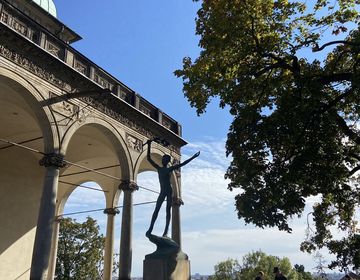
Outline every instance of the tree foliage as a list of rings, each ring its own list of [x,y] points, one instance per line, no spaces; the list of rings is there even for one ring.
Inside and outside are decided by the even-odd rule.
[[[88,217],[84,223],[79,223],[70,218],[63,218],[61,221],[59,235],[57,259],[55,277],[56,280],[83,280],[87,279],[92,280],[101,279],[103,254],[105,244],[105,240],[102,234],[99,234],[99,227],[94,219]]]
[[[268,255],[260,251],[256,251],[247,254],[243,257],[241,265],[237,260],[231,259],[218,263],[214,268],[215,272],[213,276],[211,276],[210,280],[254,280],[260,271],[264,272],[264,280],[274,279],[273,268],[278,266],[280,270],[288,279],[297,280],[312,280],[311,274],[305,271],[304,265],[296,265],[293,269],[288,257],[280,258],[276,256]],[[298,267],[304,269],[299,271]]]
[[[214,275],[210,277],[210,280],[240,280],[240,266],[237,260],[233,259],[228,259],[225,261],[219,262],[219,263],[215,265],[214,269],[215,271]]]
[[[196,21],[196,34],[200,36],[201,53],[195,61],[188,57],[183,59],[183,68],[174,72],[183,79],[183,91],[192,106],[197,107],[197,114],[202,114],[213,97],[219,97],[221,107],[228,108],[233,118],[226,143],[227,155],[231,155],[232,161],[225,175],[230,181],[228,189],[242,189],[235,198],[238,217],[262,228],[268,226],[291,232],[288,219],[301,215],[304,210],[306,198],[316,196],[321,200],[314,207],[313,218],[316,229],[301,245],[302,250],[312,252],[325,246],[337,257],[330,267],[360,267],[360,237],[355,214],[359,210],[360,198],[359,173],[360,167],[360,152],[359,115],[360,111],[359,76],[360,44],[359,21],[359,0],[316,0],[312,1],[264,0],[203,0]],[[336,225],[344,234],[341,239],[334,238],[331,229]]]
[[[304,265],[300,265],[296,264],[295,263],[294,268],[299,275],[301,279],[306,280],[312,280],[313,278],[313,277],[310,272],[306,272],[305,269]]]

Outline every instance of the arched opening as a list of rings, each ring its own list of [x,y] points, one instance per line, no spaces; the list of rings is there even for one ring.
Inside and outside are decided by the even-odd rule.
[[[87,182],[91,181],[96,182],[100,185],[105,193],[106,201],[106,207],[113,207],[117,204],[118,188],[121,180],[129,178],[131,161],[124,143],[119,135],[115,134],[116,132],[110,125],[105,122],[97,120],[99,122],[88,123],[73,131],[69,130],[62,143],[62,148],[68,164],[61,172],[59,179],[59,197],[65,192],[77,185],[77,182]]]
[[[83,214],[82,220],[86,219],[87,216],[91,216],[97,220],[100,227],[100,231],[105,237],[108,233],[114,235],[114,230],[108,231],[107,227],[109,214],[105,214],[103,210],[106,208],[113,208],[117,206],[119,198],[119,185],[121,180],[129,178],[131,162],[129,155],[122,139],[113,128],[106,122],[92,118],[93,122],[85,124],[78,128],[73,127],[79,124],[75,124],[69,130],[63,141],[63,149],[68,165],[61,172],[59,180],[58,201],[57,200],[58,215],[86,211],[92,211]],[[53,253],[55,253],[57,244],[57,236],[53,237]],[[113,228],[120,224],[120,219],[117,214],[113,220],[115,224]],[[55,272],[55,262],[52,260],[53,267],[51,273]],[[84,184],[84,182],[97,182],[97,186],[91,183]],[[75,189],[74,196],[69,194]],[[76,187],[81,183],[81,188]],[[100,199],[101,195],[106,200]],[[94,188],[101,191],[95,191]]]
[[[1,180],[0,195],[0,222],[1,226],[0,237],[0,279],[15,279],[29,276],[34,242],[45,170],[38,164],[42,156],[41,152],[53,149],[52,133],[47,115],[36,99],[42,96],[24,80],[13,75],[14,80],[2,75],[5,69],[0,69],[0,154],[0,176]],[[20,142],[22,146],[12,145]]]
[[[68,271],[71,277],[80,276],[73,273],[78,273],[85,267],[95,270],[99,278],[103,273],[103,269],[105,244],[104,240],[106,233],[107,218],[103,211],[106,207],[106,194],[101,186],[95,182],[83,182],[76,187],[72,187],[63,195],[63,199],[59,207],[63,208],[62,214],[58,216],[57,223],[57,231],[59,231],[57,256],[56,263],[55,276],[63,279]],[[97,241],[101,238],[101,242]]]

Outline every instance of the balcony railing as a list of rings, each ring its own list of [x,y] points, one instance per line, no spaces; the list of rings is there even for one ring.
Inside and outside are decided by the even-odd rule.
[[[108,88],[117,96],[141,112],[176,134],[181,137],[181,128],[180,124],[153,105],[134,91],[73,48],[68,44],[53,34],[51,32],[15,7],[3,0],[0,0],[0,21],[5,24],[16,32],[27,38],[50,54],[56,57],[75,70],[93,81],[103,88]]]

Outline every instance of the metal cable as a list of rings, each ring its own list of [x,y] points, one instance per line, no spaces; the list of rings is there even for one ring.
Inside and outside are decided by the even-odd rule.
[[[77,175],[90,172],[91,171],[86,170],[85,171],[81,171],[70,173],[65,174],[61,174],[60,177],[65,177]],[[103,167],[99,167],[93,169],[95,170],[101,170],[108,169],[121,166],[120,164],[115,164],[117,165],[112,165]]]
[[[84,188],[96,191],[103,192],[109,192],[104,190],[91,187],[80,185],[69,182],[64,181],[60,180],[57,182],[61,183],[77,187]]]
[[[39,137],[38,137],[31,139],[26,140],[16,143],[19,144],[23,144],[36,141],[42,139],[43,137],[41,136]],[[14,145],[15,144],[11,144],[3,147],[0,147],[0,151],[1,150],[13,147]]]
[[[100,209],[88,210],[75,212],[67,213],[59,215],[56,217],[61,217],[66,216],[80,214],[96,212],[103,211],[107,209],[108,208],[102,208]],[[156,201],[148,201],[150,202],[134,203],[133,206],[137,206],[151,204],[158,202]],[[114,209],[124,208],[122,207],[124,206],[116,206],[118,207],[114,207]]]
[[[122,179],[111,175],[109,174],[104,173],[100,171],[94,170],[96,169],[89,168],[79,164],[71,162],[67,160],[64,160],[64,162],[70,165],[71,165],[81,168],[90,172],[92,172],[109,178],[117,180],[122,181]]]
[[[3,142],[10,144],[14,146],[16,146],[30,151],[44,155],[46,154],[38,150],[22,145],[21,144],[10,141],[0,138],[0,141]]]
[[[76,163],[71,162],[67,160],[64,160],[65,163],[81,168],[90,172],[93,172],[100,175],[116,180],[120,181],[124,181],[122,179],[96,170]],[[4,142],[8,144],[9,144],[37,153],[44,155],[46,155],[46,153],[40,151],[17,143],[0,138],[0,142]],[[141,189],[152,192],[157,194],[161,193],[159,192],[145,187],[139,186],[137,186]]]

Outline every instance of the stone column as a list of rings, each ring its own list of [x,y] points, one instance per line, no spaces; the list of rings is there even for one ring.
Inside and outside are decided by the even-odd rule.
[[[179,197],[174,197],[172,203],[172,238],[180,247],[181,249],[181,231],[180,212],[180,206],[184,204],[183,200]]]
[[[139,188],[136,183],[130,180],[126,180],[121,183],[119,187],[123,192],[124,197],[123,202],[123,209],[121,229],[120,252],[120,257],[119,261],[120,263],[119,280],[131,280],[132,250],[132,231],[133,209],[133,192]]]
[[[58,243],[59,230],[62,217],[57,217],[54,221],[53,235],[52,238],[51,253],[49,262],[49,266],[47,275],[47,279],[49,280],[53,280],[54,278],[56,266],[57,253]]]
[[[104,210],[104,213],[107,214],[107,225],[105,241],[104,263],[104,271],[103,280],[112,280],[113,261],[114,239],[114,227],[115,215],[120,213],[120,211],[116,208],[108,208]]]
[[[39,164],[46,167],[46,172],[43,185],[43,190],[40,205],[33,252],[31,268],[30,280],[45,280],[50,258],[51,246],[51,241],[53,234],[53,225],[55,216],[57,189],[58,185],[59,169],[66,165],[63,159],[63,155],[52,153],[51,154],[47,154],[40,160]]]

